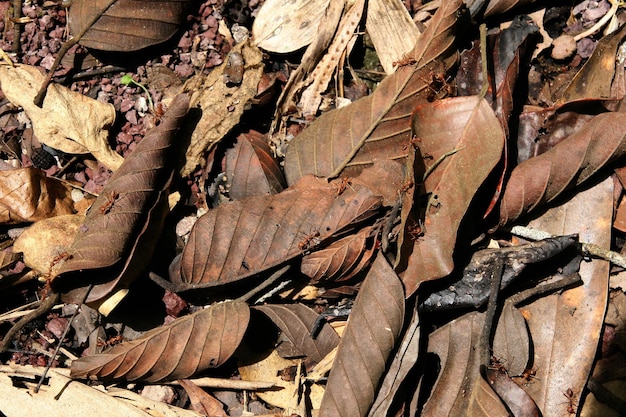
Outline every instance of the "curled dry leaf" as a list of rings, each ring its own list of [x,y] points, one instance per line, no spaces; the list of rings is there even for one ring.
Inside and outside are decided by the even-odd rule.
[[[40,142],[69,154],[82,154],[91,152],[103,165],[112,170],[116,169],[123,163],[123,158],[111,149],[108,142],[108,130],[115,120],[115,110],[113,105],[100,102],[56,84],[50,85],[42,108],[35,105],[33,100],[45,78],[36,67],[20,65],[14,67],[0,66],[0,87],[7,98],[16,106],[21,106],[32,121],[34,132]]]
[[[319,413],[319,417],[334,416],[366,416],[371,406],[384,372],[387,360],[396,342],[403,324],[405,303],[402,283],[380,252],[375,259],[364,281],[351,312],[348,325],[343,334],[333,366],[331,370]]]
[[[185,156],[185,164],[182,170],[182,176],[189,175],[197,166],[205,163],[204,154],[214,146],[237,124],[248,103],[257,93],[257,87],[263,73],[262,52],[248,40],[236,45],[230,53],[240,53],[244,63],[243,77],[240,84],[230,85],[224,81],[223,76],[229,65],[228,59],[218,67],[212,70],[208,76],[197,75],[188,80],[182,91],[192,93],[191,107],[198,105],[202,113],[201,117],[192,133],[191,141]]]
[[[622,157],[626,152],[626,126],[621,113],[605,113],[595,117],[582,128],[546,152],[519,164],[512,172],[505,189],[500,208],[500,225],[507,224],[528,213],[545,203],[549,203],[567,191],[587,180],[600,169]]]
[[[301,272],[307,276],[313,281],[323,283],[328,283],[344,281],[349,279],[366,267],[375,253],[375,234],[371,227],[367,227],[355,234],[352,234],[332,243],[326,248],[314,252],[303,257],[301,264]]]
[[[222,403],[192,381],[185,379],[178,381],[189,397],[191,409],[199,413],[199,414],[214,417],[229,417],[225,411]]]
[[[283,190],[286,186],[286,182],[277,161],[272,157],[271,150],[264,139],[263,135],[255,131],[251,131],[245,134],[240,134],[233,148],[228,149],[225,156],[226,162],[225,170],[229,184],[229,195],[233,200],[237,200],[256,195],[275,194]]]
[[[183,291],[220,286],[238,281],[277,266],[295,257],[319,248],[330,238],[374,216],[380,207],[381,198],[373,195],[365,186],[350,187],[341,194],[324,180],[308,176],[295,185],[276,195],[252,197],[222,205],[199,218],[192,230],[181,257],[170,267],[174,291]]]
[[[293,184],[304,175],[311,174],[324,177],[355,176],[366,166],[371,165],[375,159],[401,159],[405,157],[410,137],[410,119],[412,111],[418,103],[426,101],[429,84],[435,74],[445,74],[457,60],[457,52],[454,46],[454,29],[461,1],[456,0],[443,3],[425,32],[421,35],[412,51],[408,54],[407,65],[397,69],[395,73],[383,80],[373,93],[345,107],[325,113],[289,143],[285,161],[285,171],[288,183]]]
[[[269,317],[272,321],[281,331],[281,340],[276,348],[277,352],[282,356],[288,358],[303,357],[307,371],[309,371],[336,347],[339,342],[339,337],[329,324],[325,322],[315,340],[311,336],[311,329],[319,315],[310,308],[301,304],[291,305],[267,305],[254,307]]]
[[[225,363],[239,346],[248,325],[250,313],[247,303],[236,301],[220,303],[186,316],[177,319],[169,324],[154,329],[146,333],[139,338],[129,342],[124,342],[100,354],[84,357],[72,362],[71,375],[74,378],[127,381],[140,380],[148,382],[167,381],[186,378],[211,368],[215,368]]]
[[[32,167],[0,171],[0,223],[11,224],[27,222],[33,222],[60,215],[70,214],[74,213],[74,205],[71,196],[71,189],[56,179],[47,177],[44,172]]]
[[[187,95],[177,96],[160,124],[146,135],[119,169],[111,177],[89,211],[72,246],[59,274],[52,282],[54,290],[66,293],[66,300],[80,301],[87,287],[93,283],[97,285],[90,291],[88,301],[100,300],[115,289],[126,288],[146,267],[157,243],[168,208],[167,201],[168,188],[175,169],[176,154],[173,150],[177,134],[187,113],[189,100]]]
[[[408,296],[412,294],[422,282],[443,277],[449,274],[454,266],[452,256],[456,246],[459,227],[477,191],[501,159],[505,138],[500,122],[486,101],[476,96],[449,99],[417,107],[413,117],[413,132],[420,141],[421,157],[428,155],[423,161],[429,169],[436,161],[441,161],[424,183],[425,189],[429,196],[424,212],[425,235],[414,239],[413,245],[407,245],[409,250],[403,249],[408,260],[406,268],[401,264],[399,268]],[[414,182],[419,182],[422,178],[416,178]]]
[[[79,43],[85,47],[109,51],[133,51],[166,41],[174,35],[185,18],[191,0],[73,0],[69,10],[69,24],[71,36],[80,36]]]

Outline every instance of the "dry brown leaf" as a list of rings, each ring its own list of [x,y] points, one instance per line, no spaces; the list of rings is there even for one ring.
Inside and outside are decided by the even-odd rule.
[[[42,109],[32,102],[45,78],[36,67],[20,65],[14,67],[0,66],[0,87],[7,98],[16,106],[21,106],[32,121],[34,132],[40,142],[69,154],[82,154],[91,152],[103,165],[112,170],[116,170],[123,162],[123,158],[111,149],[108,142],[108,131],[115,119],[115,110],[113,105],[100,102],[62,86],[55,84],[50,85]]]
[[[294,1],[280,0],[267,0],[263,4],[255,18],[252,29],[253,36],[257,46],[270,52],[283,53],[293,52],[309,44],[317,34],[318,27],[324,15],[325,9],[331,0],[298,0]]]
[[[202,113],[201,118],[193,131],[190,144],[185,155],[185,164],[182,170],[182,176],[189,175],[198,165],[203,166],[205,162],[204,155],[215,145],[237,124],[248,103],[257,93],[257,87],[263,71],[262,52],[248,40],[236,45],[230,53],[240,53],[244,62],[244,71],[241,83],[233,85],[227,84],[224,79],[224,73],[229,64],[228,58],[223,64],[216,68],[207,76],[198,75],[187,81],[182,91],[192,93],[191,107],[199,106]]]
[[[403,255],[408,261],[406,268],[401,263],[398,267],[408,296],[414,293],[421,282],[446,276],[451,272],[454,266],[452,255],[456,247],[459,227],[476,193],[501,158],[505,139],[500,123],[493,111],[486,101],[476,96],[449,99],[417,107],[413,116],[413,132],[420,140],[419,146],[423,156],[431,155],[423,161],[428,169],[442,157],[444,158],[424,182],[425,189],[429,196],[425,211],[425,236],[405,239],[406,244],[402,251]],[[419,176],[414,182],[420,183]]]
[[[32,167],[0,171],[0,222],[6,224],[12,224],[26,222],[33,222],[56,216],[74,213],[74,204],[71,198],[71,190],[64,184],[54,178],[46,177],[44,172]]]
[[[251,196],[280,193],[287,185],[278,163],[273,157],[270,149],[262,134],[254,131],[239,135],[233,147],[226,150],[225,159],[225,171],[229,185],[228,191],[231,199],[238,200]]]
[[[181,386],[184,388],[189,397],[191,403],[190,406],[193,410],[204,415],[212,417],[228,417],[228,414],[225,412],[223,404],[192,381],[185,379],[179,381]]]
[[[539,156],[531,158],[520,164],[513,170],[506,185],[500,208],[500,224],[504,225],[513,221],[546,203],[550,203],[567,191],[583,183],[601,169],[622,157],[626,152],[626,126],[621,113],[605,113],[594,117],[582,128]]]
[[[384,373],[387,361],[392,349],[396,344],[403,324],[405,304],[402,284],[382,253],[378,253],[365,279],[354,304],[347,327],[342,336],[334,363],[329,376],[319,415],[320,417],[335,416],[366,416],[373,402]]]
[[[56,291],[65,293],[66,302],[80,302],[90,284],[96,284],[89,293],[88,302],[100,300],[115,290],[128,287],[146,268],[156,245],[168,210],[167,199],[168,190],[177,162],[175,149],[177,135],[187,114],[189,101],[187,95],[181,94],[176,98],[158,126],[149,131],[120,168],[110,178],[89,212],[72,245],[57,277],[53,280],[52,285]]]
[[[480,387],[488,383],[489,391],[493,390],[500,397],[502,401],[497,401],[501,404],[503,402],[515,417],[539,417],[540,413],[538,407],[529,395],[525,392],[523,388],[516,384],[507,374],[499,370],[491,369],[483,369],[483,378],[478,379]],[[488,410],[488,407],[483,407]]]
[[[381,82],[373,93],[345,107],[327,112],[317,119],[289,143],[285,161],[285,174],[290,185],[306,174],[312,174],[325,177],[355,176],[365,167],[372,164],[375,159],[404,159],[410,138],[410,116],[416,104],[426,101],[430,81],[435,73],[446,73],[456,61],[457,53],[454,43],[454,30],[461,1],[449,1],[438,10],[432,21],[409,54],[407,64]]]
[[[317,249],[332,237],[376,215],[380,207],[381,198],[373,195],[366,187],[358,186],[347,189],[341,194],[324,180],[309,176],[279,194],[247,198],[221,205],[198,219],[193,228],[180,259],[172,264],[170,278],[174,285],[172,291],[199,290],[222,286],[250,277],[277,266],[293,258]]]
[[[69,26],[71,35],[75,37],[79,36],[79,43],[85,47],[109,51],[133,51],[164,42],[174,35],[185,18],[187,10],[191,2],[190,0],[74,0],[69,9]]]
[[[537,404],[544,416],[567,415],[568,402],[563,393],[570,389],[574,392],[574,403],[578,404],[595,360],[608,299],[609,263],[602,260],[581,263],[580,273],[584,285],[540,299],[520,309],[527,321],[534,348],[534,365],[537,370],[536,380],[525,388]],[[592,188],[579,193],[566,203],[549,210],[539,218],[531,222],[529,226],[557,235],[579,233],[581,241],[593,243],[605,247],[610,247],[613,191],[613,181],[609,178]]]
[[[83,357],[72,362],[71,377],[76,378],[111,380],[140,380],[148,382],[182,379],[202,372],[208,369],[218,367],[226,362],[238,347],[248,326],[250,312],[246,302],[230,301],[216,304],[192,314],[177,319],[166,325],[150,330],[137,339],[119,344],[100,354]]]
[[[62,264],[61,260],[65,257],[69,248],[74,240],[79,228],[84,220],[85,216],[71,214],[67,215],[63,215],[41,220],[33,224],[16,239],[13,248],[14,252],[22,252],[24,262],[27,266],[41,274],[55,276]]]
[[[471,393],[467,411],[464,415],[468,417],[507,417],[511,415],[489,383],[482,378],[477,378],[475,386]]]

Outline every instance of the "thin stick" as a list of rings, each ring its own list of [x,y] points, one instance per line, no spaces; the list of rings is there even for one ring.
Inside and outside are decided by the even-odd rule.
[[[57,346],[53,354],[48,361],[47,365],[37,385],[34,390],[34,394],[38,392],[45,379],[47,374],[59,352],[61,348],[64,339],[69,331],[72,323],[75,318],[80,310],[80,308],[85,302],[89,294],[93,288],[95,284],[90,284],[83,298],[78,306],[70,318],[64,331],[62,335],[59,339]]]
[[[481,335],[481,363],[485,365],[489,365],[491,354],[490,345],[491,337],[491,333],[494,326],[494,320],[497,307],[498,295],[500,289],[504,265],[502,261],[498,261],[495,266],[492,274],[489,299],[485,316],[485,320],[482,334]]]
[[[21,23],[18,23],[22,15],[22,0],[13,0],[13,5],[14,11],[13,9],[14,27],[14,41],[12,45],[12,52],[17,53],[20,51],[21,37],[21,27],[22,27]]]
[[[484,98],[488,90],[489,86],[489,77],[487,61],[487,28],[484,23],[479,26],[480,36],[481,65],[481,70],[483,78],[483,82],[479,96],[480,98]]]
[[[237,299],[239,301],[248,301],[255,295],[259,293],[276,282],[280,278],[284,275],[291,266],[290,265],[286,265],[272,274],[272,275],[259,285]]]

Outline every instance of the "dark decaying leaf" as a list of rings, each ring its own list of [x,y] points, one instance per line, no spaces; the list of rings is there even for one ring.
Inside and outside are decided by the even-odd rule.
[[[222,205],[199,218],[193,228],[179,261],[175,261],[169,270],[174,271],[170,276],[176,291],[181,291],[225,285],[254,275],[318,248],[338,233],[375,215],[380,207],[382,198],[373,195],[367,188],[357,185],[346,189],[341,194],[324,180],[308,176],[292,187],[276,195],[251,197]]]
[[[305,357],[304,364],[308,371],[335,348],[339,342],[339,337],[329,324],[325,323],[314,340],[311,336],[311,329],[319,315],[303,304],[279,305],[274,304],[254,307],[269,317],[272,321],[281,331],[280,342],[276,347],[277,352],[283,357]]]
[[[522,163],[513,170],[506,186],[500,209],[500,225],[507,224],[528,213],[545,203],[549,203],[567,191],[584,182],[603,167],[622,157],[626,151],[626,126],[623,122],[623,113],[604,113],[595,117],[582,128],[546,152]]]
[[[398,68],[395,73],[383,80],[373,93],[343,108],[325,113],[289,143],[285,161],[285,171],[288,183],[293,184],[304,175],[311,174],[319,176],[356,176],[365,166],[370,165],[377,159],[403,159],[410,137],[410,116],[416,104],[426,101],[433,75],[445,75],[457,59],[457,52],[454,46],[454,30],[461,1],[455,0],[442,3],[427,29],[420,37],[415,47],[408,55],[415,63]],[[346,169],[342,169],[343,163],[349,163]]]
[[[383,255],[379,253],[372,264],[354,304],[347,327],[341,339],[336,357],[331,370],[319,413],[319,417],[336,416],[366,416],[373,402],[384,372],[387,360],[396,342],[403,324],[405,304],[404,293],[401,282]]]
[[[450,274],[454,266],[452,256],[456,245],[459,226],[478,190],[501,158],[504,142],[504,134],[499,121],[486,101],[475,96],[448,99],[416,107],[412,121],[414,134],[420,141],[419,146],[427,168],[440,161],[440,163],[426,179],[424,185],[428,198],[427,207],[418,207],[426,213],[424,218],[425,236],[414,236],[415,241],[405,249],[404,256],[409,259],[406,267],[401,264],[398,268],[408,296],[414,293],[421,282],[439,278]],[[421,178],[416,178],[415,183],[421,182]]]
[[[543,262],[569,249],[576,253],[578,241],[577,236],[560,236],[519,246],[496,249],[486,249],[475,252],[464,270],[461,279],[444,288],[431,293],[420,303],[420,310],[431,311],[458,308],[479,307],[485,304],[489,296],[490,282],[489,278],[492,272],[493,265],[497,262],[502,262],[504,267],[502,276],[501,289],[505,288],[523,272],[527,265]]]
[[[312,281],[322,283],[330,283],[348,280],[365,268],[375,253],[375,234],[372,226],[363,229],[356,234],[349,235],[331,244],[326,248],[314,252],[303,257],[301,264],[301,272],[310,278]]]
[[[244,134],[240,134],[233,148],[227,149],[225,157],[225,170],[229,184],[229,196],[234,200],[238,200],[255,195],[274,194],[278,193],[286,187],[286,182],[277,161],[271,155],[271,150],[262,135],[254,130]]]
[[[489,385],[498,395],[506,405],[508,409],[515,417],[538,417],[541,415],[536,403],[532,399],[523,388],[518,385],[505,373],[498,370],[490,369],[483,369],[483,378],[485,378]]]
[[[522,375],[525,370],[530,368],[529,364],[531,349],[528,330],[524,318],[518,309],[508,299],[504,304],[498,320],[498,324],[493,339],[493,354],[497,355],[498,359],[505,363],[509,375],[513,376]]]
[[[77,36],[84,32],[78,41],[85,47],[109,51],[133,51],[163,42],[167,40],[174,35],[185,18],[187,9],[192,1],[188,0],[74,0],[69,10],[69,25],[72,36]]]
[[[175,170],[177,152],[173,151],[177,134],[187,113],[189,100],[186,95],[179,95],[174,100],[160,124],[149,132],[109,180],[89,211],[83,224],[58,275],[52,282],[54,290],[66,293],[67,302],[80,302],[86,288],[91,284],[96,284],[89,294],[88,301],[98,300],[108,295],[113,289],[128,286],[147,266],[158,240],[165,216],[168,211],[167,200],[168,188]]]
[[[44,172],[33,167],[0,171],[0,224],[12,224],[26,222],[33,222],[51,217],[67,214],[73,214],[74,206],[70,193],[71,191],[67,186],[55,179],[47,177]]]
[[[169,324],[151,330],[135,340],[122,343],[100,354],[84,357],[72,362],[71,375],[74,378],[127,381],[140,380],[148,382],[166,381],[187,378],[193,375],[224,364],[231,356],[239,345],[247,328],[250,317],[249,307],[245,302],[229,301],[220,303],[187,316],[179,318]]]

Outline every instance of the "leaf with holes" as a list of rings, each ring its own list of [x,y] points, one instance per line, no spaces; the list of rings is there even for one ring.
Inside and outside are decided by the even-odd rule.
[[[82,378],[108,380],[124,380],[129,381],[140,380],[148,382],[182,379],[211,368],[215,368],[225,363],[238,347],[248,326],[250,315],[249,307],[245,302],[231,301],[217,304],[187,316],[179,318],[167,325],[156,328],[146,333],[137,339],[119,344],[100,354],[84,357],[72,362],[71,373],[72,378]]]

